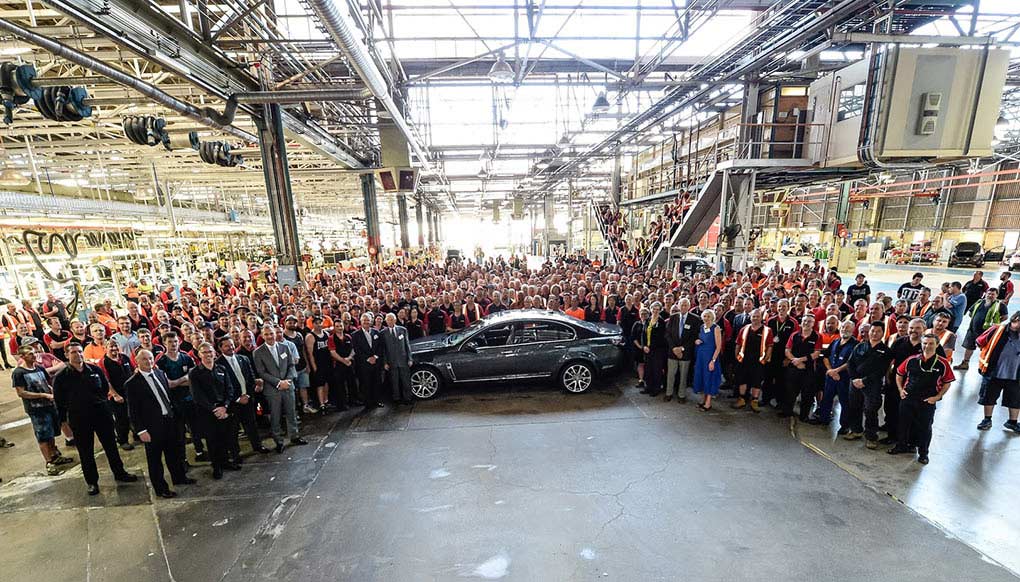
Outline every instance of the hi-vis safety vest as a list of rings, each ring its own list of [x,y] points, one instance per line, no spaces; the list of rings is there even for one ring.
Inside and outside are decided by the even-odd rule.
[[[767,326],[762,325],[762,332],[759,360],[763,365],[767,360],[767,349],[771,341],[772,330]],[[743,362],[745,346],[751,329],[751,324],[747,324],[740,332],[740,338],[739,347],[736,356],[738,362]]]
[[[1005,330],[1010,325],[1008,323],[999,325],[992,335],[990,340],[982,347],[979,359],[979,372],[983,374],[987,372],[990,359],[996,348]]]

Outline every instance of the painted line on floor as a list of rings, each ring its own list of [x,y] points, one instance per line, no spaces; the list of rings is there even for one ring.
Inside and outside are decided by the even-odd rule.
[[[13,421],[0,425],[0,431],[7,430],[30,424],[31,419],[27,417],[21,419]]]

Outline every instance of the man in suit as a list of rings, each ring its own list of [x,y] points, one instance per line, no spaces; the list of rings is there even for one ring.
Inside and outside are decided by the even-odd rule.
[[[668,319],[666,332],[669,355],[667,363],[666,401],[670,401],[676,388],[678,402],[686,402],[692,363],[695,355],[695,342],[698,338],[700,318],[691,313],[689,299],[681,298],[676,305],[677,311]]]
[[[385,318],[386,326],[380,335],[384,349],[384,369],[389,372],[392,396],[394,403],[411,405],[410,383],[411,351],[407,329],[396,324],[396,316],[392,313],[388,313]]]
[[[260,453],[270,452],[263,444],[256,422],[254,410],[254,395],[263,391],[263,381],[255,377],[252,365],[247,357],[235,353],[235,346],[231,337],[228,335],[220,337],[217,341],[221,356],[216,361],[216,365],[225,372],[230,392],[228,409],[235,424],[229,435],[229,451],[234,462],[238,464],[242,463],[237,437],[237,425],[240,424],[244,429],[254,451]]]
[[[133,429],[144,444],[149,477],[156,495],[166,498],[176,497],[177,493],[170,489],[164,477],[163,463],[164,459],[174,485],[191,484],[197,482],[185,474],[184,461],[180,453],[183,449],[183,442],[178,442],[179,435],[175,418],[179,414],[169,396],[169,383],[165,374],[154,366],[153,352],[143,349],[135,354],[137,370],[125,383],[130,418]]]
[[[352,334],[352,341],[354,346],[355,364],[360,388],[365,404],[365,408],[368,409],[383,406],[380,402],[381,364],[384,349],[383,342],[376,330],[372,329],[373,317],[372,313],[365,313],[360,318],[361,328]]]
[[[233,439],[236,439],[236,424],[231,418],[228,408],[230,393],[225,372],[215,365],[215,351],[211,343],[204,342],[197,347],[200,362],[189,374],[190,386],[196,409],[196,420],[201,432],[207,436],[214,479],[222,479],[223,469],[240,470],[240,465],[229,460],[228,455],[231,429],[235,429]]]
[[[299,436],[296,409],[294,380],[297,376],[294,359],[291,357],[289,349],[277,342],[276,329],[271,325],[266,325],[262,329],[263,344],[257,348],[253,354],[256,373],[264,382],[264,393],[270,405],[271,425],[272,436],[276,444],[275,451],[281,454],[285,448],[281,428],[281,417],[285,415],[288,433],[292,445],[308,444]]]

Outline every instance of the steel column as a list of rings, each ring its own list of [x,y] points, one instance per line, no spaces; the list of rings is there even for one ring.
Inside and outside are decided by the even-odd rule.
[[[423,226],[423,201],[420,195],[416,200],[415,206],[417,229],[418,248],[425,248],[425,232]]]
[[[397,193],[398,217],[401,249],[406,250],[410,248],[408,225],[408,211],[407,207],[406,194],[402,193]]]
[[[371,173],[361,174],[361,184],[365,214],[366,231],[370,253],[369,257],[371,261],[378,263],[381,252],[381,245],[377,199],[375,185],[375,176]],[[375,254],[371,254],[371,249],[375,249]]]
[[[280,272],[281,284],[288,267],[292,267],[297,280],[302,279],[298,267],[300,256],[295,209],[289,174],[285,139],[283,134],[282,111],[278,104],[263,105],[263,116],[256,119],[265,180]]]

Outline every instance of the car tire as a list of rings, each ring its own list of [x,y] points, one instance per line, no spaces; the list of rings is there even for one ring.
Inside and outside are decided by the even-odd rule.
[[[420,367],[412,370],[411,375],[410,391],[414,397],[420,400],[427,400],[433,398],[438,392],[442,385],[442,379],[438,371],[433,368],[427,367]]]
[[[560,372],[558,377],[560,386],[567,391],[572,393],[579,394],[588,390],[593,385],[595,374],[594,367],[589,363],[579,360],[575,360],[564,365]]]

